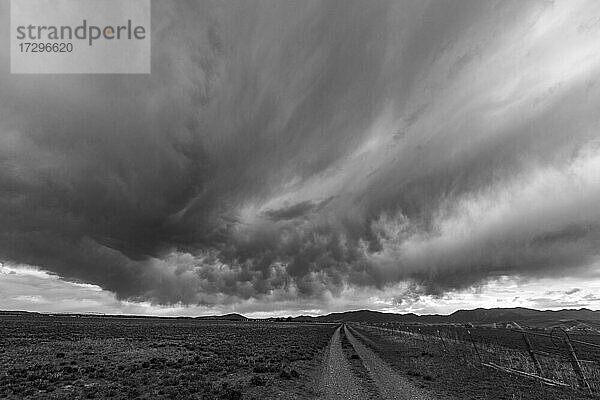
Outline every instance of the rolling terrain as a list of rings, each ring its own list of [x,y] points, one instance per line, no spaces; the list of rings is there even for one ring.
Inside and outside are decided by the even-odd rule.
[[[562,324],[566,321],[584,320],[591,324],[597,321],[598,313],[590,310],[568,310],[553,312],[518,309],[479,310],[457,312],[447,316],[421,316],[358,311],[321,316],[256,320],[237,314],[196,318],[185,317],[165,318],[84,314],[45,314],[9,311],[0,313],[0,398],[15,399],[124,398],[229,399],[421,399],[425,400],[526,398],[532,400],[585,398],[568,362],[549,353],[557,350],[551,340],[532,336],[532,344],[547,355],[539,357],[543,377],[556,386],[537,385],[532,363],[524,350],[521,332],[509,329],[490,329],[489,324],[507,320],[520,321],[524,326]],[[596,391],[598,353],[575,342],[575,350],[584,364],[584,371]],[[525,376],[486,367],[492,363],[517,368],[530,374]],[[592,341],[600,337],[596,334],[572,333],[572,339]]]
[[[497,308],[487,309],[479,308],[471,310],[460,310],[448,315],[433,314],[427,315],[389,313],[367,310],[350,311],[317,316],[277,317],[262,319],[254,319],[238,314],[233,314],[193,317],[159,317],[128,315],[69,314],[45,314],[22,311],[0,311],[0,316],[26,316],[33,317],[47,315],[82,317],[92,317],[133,318],[155,318],[191,320],[252,321],[261,320],[275,322],[312,322],[345,323],[353,322],[374,323],[441,324],[493,324],[512,323],[533,328],[544,328],[561,325],[568,327],[581,323],[587,324],[593,329],[600,329],[600,311],[596,311],[587,309],[539,310],[517,307],[519,308]]]

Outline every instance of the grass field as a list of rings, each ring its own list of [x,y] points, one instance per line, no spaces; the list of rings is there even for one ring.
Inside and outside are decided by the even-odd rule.
[[[484,327],[472,327],[468,328],[457,326],[427,325],[422,326],[402,327],[416,333],[420,332],[426,335],[430,335],[434,336],[438,335],[438,331],[442,333],[444,337],[457,338],[464,341],[468,340],[472,337],[474,341],[483,345],[495,345],[520,350],[524,348],[524,342],[521,333],[510,329],[495,329]],[[531,343],[535,349],[551,353],[565,354],[565,349],[560,340],[562,337],[560,332],[555,332],[556,340],[553,342],[550,338],[533,334],[528,336]],[[600,360],[600,348],[589,347],[573,342],[573,347],[576,352],[585,358]],[[600,335],[596,334],[591,334],[569,333],[571,339],[587,342],[600,345]],[[387,327],[394,329],[402,328],[389,323]],[[543,331],[537,330],[531,332],[538,333],[549,334],[549,331]],[[467,333],[470,332],[471,336]]]
[[[164,319],[92,317],[73,318],[69,317],[36,316],[32,317],[1,317],[0,322],[0,398],[16,399],[31,398],[126,398],[221,399],[310,398],[313,393],[313,374],[319,369],[322,353],[336,327],[332,324],[290,324],[255,322],[196,321],[189,319]]]
[[[128,318],[84,316],[74,317],[31,314],[24,316],[0,315],[0,398],[13,399],[263,399],[312,399],[320,395],[319,383],[331,336],[339,324],[250,321],[211,321],[188,319]],[[443,326],[408,326],[349,324],[354,335],[415,386],[429,391],[439,400],[464,399],[485,399],[528,400],[588,398],[587,394],[578,389],[571,365],[555,355],[539,356],[545,378],[570,384],[573,388],[549,387],[531,379],[492,369],[482,364],[491,362],[531,373],[536,372],[524,347],[521,334],[505,329],[468,328]],[[375,399],[378,395],[373,379],[343,331],[340,337],[342,350],[357,381]],[[586,374],[596,383],[600,379],[596,352],[577,347]],[[556,350],[556,346],[545,338],[532,336],[532,346],[541,351]],[[594,337],[573,336],[576,340]],[[480,354],[475,353],[471,336]]]
[[[443,326],[423,326],[408,335],[384,326],[354,325],[354,329],[370,347],[389,363],[418,383],[437,393],[439,398],[456,399],[526,399],[531,400],[596,398],[583,391],[570,388],[551,387],[529,379],[485,367],[479,361],[479,356],[485,362],[492,362],[520,370],[535,373],[533,365],[522,345],[522,338],[507,330],[475,329],[473,334],[479,353],[475,353],[470,337],[466,341],[459,331],[457,336]],[[569,364],[553,357],[546,359],[540,357],[545,377],[575,385],[573,371]],[[584,357],[589,358],[595,354],[580,353]],[[597,376],[587,375],[596,382]],[[444,339],[444,343],[439,337],[438,330]]]

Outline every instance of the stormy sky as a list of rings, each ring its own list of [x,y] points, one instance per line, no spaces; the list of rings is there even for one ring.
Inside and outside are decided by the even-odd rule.
[[[347,308],[400,308],[434,301],[450,310],[469,294],[489,293],[488,298],[544,308],[558,305],[599,307],[600,266],[600,2],[591,1],[308,1],[154,1],[152,5],[152,73],[148,75],[11,75],[7,51],[0,53],[0,246],[2,302],[11,308],[35,308],[36,300],[47,296],[59,311],[62,299],[97,301],[88,310],[184,310],[264,312],[322,312]],[[1,47],[8,50],[8,1],[1,0]],[[515,288],[528,286],[528,300],[519,303]]]

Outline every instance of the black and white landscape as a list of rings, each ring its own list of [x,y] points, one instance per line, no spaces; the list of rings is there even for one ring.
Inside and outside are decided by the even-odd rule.
[[[592,0],[523,1],[309,0],[155,0],[152,5],[152,74],[10,75],[10,52],[0,51],[0,311],[0,399],[126,398],[223,399],[590,399],[600,395],[600,2]],[[9,1],[0,0],[0,26],[10,27]],[[0,49],[9,49],[10,36],[0,32]]]

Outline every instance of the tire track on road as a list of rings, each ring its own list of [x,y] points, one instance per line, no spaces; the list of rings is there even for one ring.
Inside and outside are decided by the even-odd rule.
[[[334,333],[331,339],[329,347],[329,352],[323,374],[321,391],[325,400],[362,400],[370,397],[369,393],[358,383],[342,350],[340,339],[340,333],[341,327],[338,327]]]
[[[399,374],[376,354],[361,343],[354,337],[348,328],[344,325],[344,331],[348,339],[361,359],[363,363],[377,385],[381,394],[387,399],[394,400],[435,400],[435,397],[426,391],[415,386],[406,378]]]

